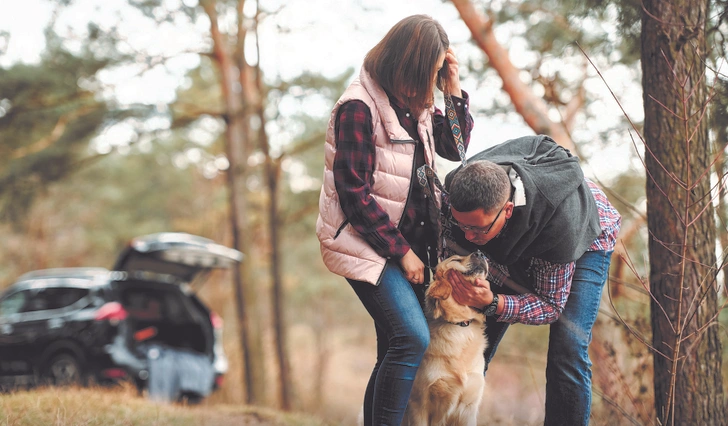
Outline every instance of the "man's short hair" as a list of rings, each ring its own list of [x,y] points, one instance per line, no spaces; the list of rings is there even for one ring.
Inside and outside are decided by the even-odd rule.
[[[511,186],[509,178],[503,167],[486,160],[471,162],[465,166],[456,173],[449,186],[449,198],[451,206],[459,212],[470,212],[481,208],[487,213],[500,208],[510,195]]]

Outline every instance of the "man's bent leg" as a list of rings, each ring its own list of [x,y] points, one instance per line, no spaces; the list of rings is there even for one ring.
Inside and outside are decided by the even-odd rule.
[[[485,362],[484,375],[487,371],[490,363],[495,353],[500,342],[508,328],[509,323],[497,322],[495,317],[486,317],[486,336],[484,336],[487,342],[487,346],[484,355]]]
[[[603,287],[608,277],[611,252],[596,251],[585,253],[576,263],[576,267],[569,297],[559,320],[550,326],[549,347],[546,374],[546,409],[544,425],[549,426],[569,426],[588,425],[591,405],[591,363],[588,353],[588,348],[592,335],[592,329],[597,317]]]

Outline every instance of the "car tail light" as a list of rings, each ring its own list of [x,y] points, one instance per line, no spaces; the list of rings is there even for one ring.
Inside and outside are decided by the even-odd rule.
[[[108,368],[110,369],[106,369],[102,370],[101,375],[103,377],[111,379],[119,379],[124,378],[128,375],[127,374],[125,370],[120,368]]]
[[[218,388],[221,387],[222,387],[224,380],[224,376],[220,374],[215,377],[215,383]]]
[[[142,341],[147,340],[157,335],[158,332],[156,327],[152,326],[136,331],[133,336],[136,341]]]
[[[108,302],[99,308],[95,316],[95,320],[100,321],[106,320],[111,321],[120,321],[126,319],[127,315],[127,312],[119,302]]]
[[[214,329],[222,329],[223,325],[223,318],[214,312],[210,312],[210,317],[211,323]]]

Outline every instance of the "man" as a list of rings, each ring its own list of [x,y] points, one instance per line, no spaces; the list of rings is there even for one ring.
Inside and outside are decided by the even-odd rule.
[[[514,139],[488,149],[472,157],[467,165],[452,172],[446,177],[446,188],[449,192],[449,211],[444,212],[450,219],[452,236],[446,243],[447,249],[482,250],[491,261],[488,281],[479,281],[477,287],[468,284],[455,274],[450,279],[456,283],[452,294],[458,302],[475,307],[486,315],[489,346],[485,353],[486,369],[510,323],[550,324],[549,347],[547,356],[545,425],[588,425],[591,402],[591,364],[588,354],[592,328],[596,319],[603,286],[607,279],[611,255],[621,223],[621,217],[598,187],[584,177],[577,159],[547,136],[539,135]]]

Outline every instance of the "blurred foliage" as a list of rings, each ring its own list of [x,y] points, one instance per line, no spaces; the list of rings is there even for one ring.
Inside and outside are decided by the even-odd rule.
[[[64,178],[73,168],[74,164],[85,151],[89,141],[103,124],[107,110],[106,105],[95,100],[92,93],[77,87],[78,79],[103,67],[103,63],[86,63],[63,52],[64,61],[45,61],[37,66],[17,65],[8,70],[0,70],[0,89],[2,106],[0,117],[0,137],[3,141],[0,151],[3,171],[0,176],[0,218],[18,221],[28,208],[36,192],[46,184]]]
[[[145,114],[144,108],[117,109],[98,98],[96,73],[110,66],[123,55],[112,60],[114,49],[108,50],[110,37],[101,34],[97,26],[89,25],[89,36],[75,53],[67,50],[61,38],[49,28],[46,32],[47,47],[39,63],[33,65],[17,64],[7,69],[0,69],[0,138],[3,142],[0,146],[0,220],[18,223],[22,221],[37,194],[45,189],[48,184],[63,179],[98,155],[89,151],[89,142],[103,128],[113,122]]]
[[[111,267],[121,249],[132,237],[149,233],[167,231],[182,231],[223,238],[227,229],[224,219],[227,207],[223,183],[221,178],[211,180],[194,171],[173,166],[172,159],[179,154],[180,142],[172,137],[166,144],[159,143],[151,153],[144,153],[135,148],[125,154],[115,151],[76,171],[61,181],[46,185],[43,195],[27,210],[22,228],[16,231],[8,224],[0,226],[5,243],[0,250],[3,261],[0,265],[0,287],[4,287],[20,274],[30,270],[50,267],[89,266]]]
[[[584,80],[594,75],[581,50],[600,68],[612,67],[618,64],[632,66],[639,61],[640,20],[641,4],[638,0],[620,0],[616,1],[594,0],[583,1],[575,0],[562,1],[550,0],[509,0],[491,1],[473,0],[493,21],[497,34],[508,34],[500,41],[515,40],[525,51],[516,59],[519,66],[533,77],[529,83],[536,93],[540,93],[552,108],[563,107],[573,98],[580,95]],[[481,82],[496,78],[488,68],[483,68],[480,64],[469,62],[468,71],[480,76]],[[503,113],[512,109],[508,98],[498,98],[494,105],[484,110],[486,114]],[[584,104],[588,105],[595,95],[586,90]],[[582,108],[580,113],[591,116],[586,108]]]

